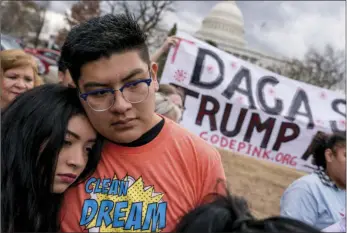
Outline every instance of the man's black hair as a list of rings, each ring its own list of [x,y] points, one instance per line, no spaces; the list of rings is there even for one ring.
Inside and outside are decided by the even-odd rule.
[[[109,58],[113,54],[133,50],[138,50],[139,54],[143,61],[149,64],[150,62],[150,58],[147,45],[146,44],[146,36],[134,18],[125,14],[109,14],[99,17],[93,18],[71,29],[62,47],[61,54],[61,58],[65,63],[70,73],[75,84],[78,86],[78,81],[80,78],[82,66],[90,62],[95,61],[103,57]]]
[[[60,57],[58,61],[58,71],[60,71],[64,73],[66,72],[67,68],[64,61],[63,61],[61,57]]]
[[[309,148],[311,153],[313,156],[315,165],[326,170],[326,164],[325,151],[330,148],[333,152],[336,152],[336,146],[345,147],[346,143],[346,137],[345,135],[340,133],[329,134],[323,133],[325,132],[318,131],[312,140],[312,141]]]

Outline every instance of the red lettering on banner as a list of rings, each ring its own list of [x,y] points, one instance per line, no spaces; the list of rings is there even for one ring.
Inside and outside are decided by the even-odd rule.
[[[201,132],[200,135],[200,137],[206,141],[208,140],[208,139],[204,137],[202,137],[208,133],[206,132]]]
[[[284,154],[280,152],[275,156],[275,161],[280,163],[283,164],[287,165],[296,166],[297,164],[296,159],[298,158],[295,156],[293,156],[289,154]]]
[[[251,144],[248,144],[248,149],[246,153],[246,154],[250,154],[250,153],[252,146]]]
[[[238,145],[237,151],[240,152],[240,150],[246,147],[246,143],[242,142],[241,141]]]
[[[296,158],[297,160],[297,156],[292,156],[289,164],[292,166],[296,166],[297,165]]]
[[[283,158],[283,153],[280,152],[276,155],[275,160],[277,162],[281,162]]]
[[[216,144],[219,140],[219,139],[218,135],[212,135],[211,138],[211,140],[210,140],[212,144]]]
[[[235,142],[236,144],[236,140],[235,139],[231,139],[229,144],[229,148],[232,150],[236,149],[234,147]]]
[[[228,146],[228,139],[226,137],[222,136],[221,139],[220,146],[223,148],[227,146]]]
[[[204,131],[200,133],[200,137],[204,140],[209,142],[214,145],[219,147],[229,149],[233,151],[236,151],[242,154],[256,157],[264,160],[273,161],[281,164],[288,165],[295,167],[297,164],[297,156],[293,156],[289,154],[285,154],[281,152],[278,152],[275,157],[271,156],[272,150],[267,150],[264,148],[259,147],[246,142],[240,141],[223,136],[221,136],[218,134],[212,134],[210,136],[208,131]]]
[[[289,154],[285,154],[283,158],[282,164],[283,163],[288,164],[290,162],[291,156]]]
[[[267,151],[266,150],[265,148],[264,150],[262,158],[265,159],[271,160],[269,159],[271,159],[270,156],[271,150]]]
[[[252,155],[253,157],[255,153],[257,157],[259,157],[261,153],[261,149],[257,147],[254,147],[253,152],[252,150]]]
[[[175,59],[177,55],[179,47],[182,41],[187,42],[192,45],[194,45],[196,44],[192,41],[181,38],[178,38],[178,41],[175,47],[174,46],[174,51],[172,56],[171,63],[172,65],[175,61]]]

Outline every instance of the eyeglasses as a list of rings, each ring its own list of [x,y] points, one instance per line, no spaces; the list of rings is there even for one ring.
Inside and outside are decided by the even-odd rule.
[[[112,88],[107,88],[95,90],[81,94],[80,93],[80,98],[87,102],[90,107],[95,111],[105,111],[112,107],[115,102],[115,92],[120,91],[123,97],[127,102],[132,103],[139,103],[143,101],[148,97],[149,91],[149,87],[153,79],[150,78],[127,83],[123,86],[120,89],[116,90]]]

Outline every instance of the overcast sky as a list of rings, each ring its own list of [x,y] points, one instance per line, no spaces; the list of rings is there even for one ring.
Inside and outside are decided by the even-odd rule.
[[[309,47],[313,46],[319,49],[323,49],[328,42],[338,49],[345,49],[345,1],[236,1],[243,15],[245,27],[246,39],[249,47],[266,52],[280,55],[288,57],[302,57]],[[164,17],[164,22],[169,29],[176,22],[179,29],[193,33],[198,30],[203,19],[219,1],[207,1],[203,2],[185,1],[175,1],[176,13],[167,13]],[[60,14],[64,13],[75,2],[69,1],[53,1],[51,4],[51,10]],[[57,14],[52,14],[50,18],[50,27],[54,32],[63,22],[62,17],[58,17]]]

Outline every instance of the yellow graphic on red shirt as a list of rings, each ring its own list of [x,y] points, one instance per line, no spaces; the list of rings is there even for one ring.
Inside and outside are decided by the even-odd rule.
[[[126,176],[122,179],[117,179],[116,175],[111,179],[99,179],[92,177],[87,180],[85,187],[85,191],[91,195],[91,198],[85,200],[82,208],[80,224],[90,231],[109,232],[158,232],[166,227],[166,217],[167,203],[162,201],[163,193],[154,193],[154,186],[149,186],[145,187],[141,176],[136,180],[130,176]]]

